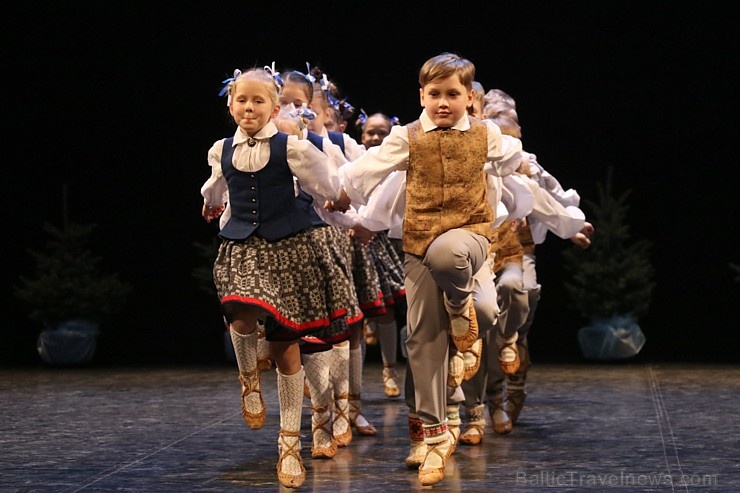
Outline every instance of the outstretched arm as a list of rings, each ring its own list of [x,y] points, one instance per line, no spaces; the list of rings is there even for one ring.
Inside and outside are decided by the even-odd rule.
[[[591,242],[590,238],[594,231],[594,228],[592,224],[586,221],[583,228],[570,239],[574,244],[582,249],[586,249],[590,246]]]

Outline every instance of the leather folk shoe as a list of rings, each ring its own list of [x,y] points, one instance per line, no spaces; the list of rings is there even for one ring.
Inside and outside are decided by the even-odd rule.
[[[514,375],[519,370],[520,366],[519,348],[516,342],[519,335],[515,333],[512,337],[505,339],[501,334],[497,334],[496,339],[496,344],[499,348],[499,354],[498,358],[502,370],[505,375]]]
[[[253,371],[239,374],[239,379],[242,385],[241,402],[241,411],[244,420],[251,429],[261,429],[265,423],[266,409],[261,392],[259,368],[255,368]],[[255,404],[253,394],[257,394],[258,400]]]
[[[451,455],[450,450],[452,445],[448,433],[444,440],[440,442],[432,444],[427,443],[427,453],[423,463],[419,468],[418,478],[420,485],[425,486],[433,485],[444,479],[445,473],[445,466],[447,458]]]
[[[445,293],[444,298],[444,304],[450,320],[450,334],[453,342],[460,352],[468,351],[478,338],[478,324],[472,294],[468,295],[463,301],[461,306],[456,306],[450,303]]]
[[[464,364],[464,371],[463,380],[465,381],[469,380],[476,375],[480,367],[482,353],[483,343],[482,339],[477,339],[468,351],[462,353]]]

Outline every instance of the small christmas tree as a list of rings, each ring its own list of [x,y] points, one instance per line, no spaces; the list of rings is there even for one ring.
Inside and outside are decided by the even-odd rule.
[[[20,283],[15,289],[17,297],[30,307],[29,317],[49,328],[53,328],[63,322],[78,318],[98,325],[108,315],[112,314],[121,307],[130,289],[128,285],[120,281],[115,274],[101,273],[100,266],[101,259],[93,255],[87,246],[94,224],[82,225],[69,221],[66,213],[66,186],[64,190],[63,223],[61,229],[45,222],[43,229],[50,236],[43,251],[28,250],[35,261],[35,273],[33,277],[20,277]]]
[[[572,275],[571,281],[565,283],[566,290],[579,313],[589,319],[600,319],[629,314],[638,317],[647,313],[654,287],[654,272],[649,255],[652,244],[647,239],[632,241],[626,220],[629,207],[627,203],[631,190],[627,190],[618,197],[612,195],[612,171],[610,167],[605,187],[597,182],[599,202],[585,201],[596,230],[591,247],[585,250],[569,249],[563,252],[565,269]]]
[[[639,352],[646,339],[637,324],[637,319],[648,312],[654,286],[654,270],[649,257],[651,242],[644,239],[635,241],[631,239],[627,220],[629,189],[616,198],[612,189],[612,169],[609,168],[606,185],[598,184],[598,202],[585,200],[595,230],[590,247],[586,250],[570,249],[563,252],[565,270],[571,274],[571,280],[565,283],[565,288],[575,309],[593,324],[578,331],[579,341],[584,356],[590,359],[617,359],[633,356]]]

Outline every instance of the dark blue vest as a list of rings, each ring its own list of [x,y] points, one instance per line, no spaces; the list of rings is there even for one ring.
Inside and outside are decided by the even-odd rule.
[[[329,131],[329,140],[334,144],[340,147],[342,153],[346,158],[345,149],[345,145],[343,136],[344,134],[340,132]],[[318,149],[323,151],[323,137],[311,131],[309,131],[307,135],[307,140],[314,144]]]
[[[227,181],[231,211],[231,216],[219,234],[221,238],[239,241],[244,240],[254,233],[269,241],[276,241],[297,233],[310,227],[310,223],[297,206],[292,172],[287,164],[287,134],[277,132],[270,140],[270,157],[266,166],[257,172],[245,172],[235,169],[232,163],[233,153],[233,138],[225,139],[222,152],[221,164],[224,177]]]
[[[342,153],[346,156],[345,148],[344,135],[342,132],[328,131],[329,138],[331,142],[340,147]]]

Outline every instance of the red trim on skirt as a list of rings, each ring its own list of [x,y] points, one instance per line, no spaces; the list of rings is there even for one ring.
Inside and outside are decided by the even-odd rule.
[[[345,316],[347,312],[346,308],[341,308],[330,314],[330,318],[326,318],[298,324],[280,315],[276,307],[270,305],[259,299],[242,297],[237,295],[230,295],[222,298],[221,303],[236,302],[256,306],[266,311],[281,325],[290,329],[298,331],[311,330],[326,327],[330,325],[330,320],[332,320]]]

